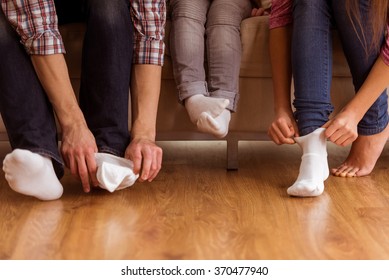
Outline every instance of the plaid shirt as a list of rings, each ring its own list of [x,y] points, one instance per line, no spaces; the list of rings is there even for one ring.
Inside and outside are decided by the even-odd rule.
[[[21,42],[29,54],[46,55],[61,53],[65,53],[65,50],[62,39],[58,29],[58,22],[53,0],[1,0],[1,6],[6,16],[21,38]],[[133,20],[135,32],[134,37],[134,58],[133,62],[137,64],[149,64],[162,65],[165,45],[163,41],[166,16],[166,5],[165,0],[130,0],[131,16]]]
[[[291,24],[293,20],[293,12],[292,8],[293,4],[293,0],[272,0],[272,5],[271,12],[269,20],[270,29],[285,26]],[[381,49],[381,57],[385,63],[385,64],[389,66],[389,20],[386,25],[386,37]]]

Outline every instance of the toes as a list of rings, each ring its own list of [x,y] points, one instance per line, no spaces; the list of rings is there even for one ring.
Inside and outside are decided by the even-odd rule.
[[[350,173],[353,169],[353,167],[347,166],[347,167],[343,169],[343,171],[338,175],[341,177],[348,177],[349,171]]]
[[[335,176],[339,177],[348,178],[357,176],[357,174],[359,170],[359,168],[346,165],[347,164],[343,164],[337,168],[332,169],[332,174]]]
[[[347,172],[346,177],[350,178],[352,177],[356,177],[356,175],[359,170],[360,169],[355,167],[353,168],[352,168]]]
[[[335,176],[340,176],[340,174],[344,172],[345,169],[346,171],[347,166],[344,164],[341,165],[336,168],[333,168],[332,170],[332,174]]]

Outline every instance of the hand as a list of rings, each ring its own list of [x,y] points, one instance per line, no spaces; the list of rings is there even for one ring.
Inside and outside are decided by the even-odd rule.
[[[151,182],[155,178],[159,172],[161,168],[162,160],[162,149],[155,144],[155,142],[148,139],[140,138],[134,138],[130,144],[127,148],[125,152],[125,157],[133,161],[134,165],[134,174],[140,174],[139,180],[140,182],[147,181]]]
[[[98,186],[98,182],[96,176],[96,172],[97,168],[94,155],[98,151],[94,137],[85,124],[75,125],[74,126],[62,129],[62,138],[61,153],[66,165],[71,171],[72,174],[80,179],[85,193],[90,192],[90,182],[94,186]]]
[[[251,12],[251,16],[253,17],[257,16],[268,15],[269,13],[269,11],[263,8],[253,8]]]
[[[283,111],[275,114],[276,116],[268,130],[268,134],[271,139],[278,145],[285,144],[294,144],[296,140],[292,139],[299,136],[296,122],[291,111],[289,112]]]
[[[326,128],[325,135],[330,141],[340,146],[346,146],[350,144],[357,139],[358,135],[357,129],[357,125],[359,121],[351,114],[344,111],[339,112],[334,118],[322,126]]]

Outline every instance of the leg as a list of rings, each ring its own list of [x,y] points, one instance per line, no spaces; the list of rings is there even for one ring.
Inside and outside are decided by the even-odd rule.
[[[328,168],[326,146],[326,141],[323,134],[324,129],[320,128],[327,120],[333,108],[330,102],[330,82],[332,77],[331,68],[332,68],[331,27],[331,11],[327,1],[296,0],[294,3],[294,23],[292,43],[292,62],[295,86],[295,96],[294,105],[296,109],[296,117],[301,137],[295,139],[302,149],[303,154],[298,177],[296,181],[288,190],[288,195],[301,196],[318,196],[324,191],[324,182],[328,176]],[[314,162],[318,164],[313,165]]]
[[[94,135],[100,152],[110,153],[119,156],[123,156],[126,148],[130,141],[128,125],[128,104],[132,56],[133,34],[128,1],[124,0],[88,0],[86,7],[86,18],[87,30],[85,36],[83,50],[82,72],[80,94],[80,104],[89,127]]]
[[[295,92],[294,106],[296,109],[295,115],[301,137],[312,132],[326,123],[330,114],[333,110],[331,103],[330,91],[332,75],[332,53],[331,24],[332,12],[327,1],[321,0],[317,1],[301,0],[296,0],[294,3],[294,24],[292,42],[292,62]]]
[[[58,151],[56,128],[52,107],[36,75],[30,59],[19,42],[19,38],[6,19],[0,8],[0,108],[2,117],[5,124],[13,152],[5,158],[3,166],[8,183],[14,190],[23,194],[30,195],[46,200],[59,198],[62,194],[62,187],[58,179],[63,176],[63,163]],[[19,79],[23,79],[22,84]]]
[[[251,6],[250,0],[243,0],[239,1],[231,0],[214,0],[211,5],[207,16],[208,20],[206,26],[206,48],[208,67],[208,86],[211,97],[227,98],[230,102],[227,108],[232,111],[236,111],[239,88],[239,75],[242,49],[240,35],[240,27],[242,20],[250,16]]]
[[[313,132],[305,136],[294,138],[302,150],[303,154],[298,178],[292,186],[288,188],[287,193],[292,196],[309,197],[321,195],[324,190],[324,181],[329,177],[329,171],[327,159],[326,140],[324,133],[325,129],[323,128],[318,128]]]
[[[199,119],[198,126],[200,130],[214,135],[219,138],[224,137],[228,132],[229,124],[231,116],[230,111],[235,111],[237,106],[239,87],[239,76],[241,57],[240,27],[242,20],[250,15],[251,8],[251,4],[249,0],[238,1],[224,0],[214,0],[211,5],[207,16],[208,20],[206,26],[206,44],[208,68],[208,81],[210,96],[214,98],[224,98],[228,100],[229,104],[219,116],[215,117],[204,112]]]
[[[190,0],[172,0],[170,4],[172,15],[172,26],[170,40],[173,65],[173,71],[179,94],[179,100],[184,103],[192,123],[197,124],[200,116],[204,111],[215,117],[219,115],[224,109],[228,105],[226,100],[222,99],[212,99],[208,97],[209,95],[205,79],[204,58],[204,42],[206,17],[210,3],[209,0],[192,1]]]
[[[349,155],[343,164],[331,170],[334,175],[343,177],[364,176],[370,174],[374,167],[380,155],[389,136],[388,119],[388,107],[386,90],[385,90],[370,108],[358,125],[358,131],[359,135],[357,139],[353,144]],[[370,17],[369,9],[370,1],[360,1],[360,13],[362,18],[362,27],[356,25],[357,31],[356,33],[352,23],[347,14],[345,7],[345,0],[341,1],[334,1],[333,7],[335,19],[346,57],[352,74],[354,87],[356,92],[360,89],[379,55],[379,50],[372,50],[366,49],[364,45],[359,39],[365,36],[367,44],[367,49],[370,45],[372,32],[369,28],[369,24],[363,24],[368,22]],[[382,41],[384,38],[384,34],[382,34]]]
[[[128,126],[128,101],[132,55],[132,24],[130,18],[129,6],[127,1],[119,0],[110,1],[106,0],[55,0],[60,23],[68,23],[86,20],[87,30],[84,41],[83,58],[80,98],[80,104],[90,127],[95,136],[99,151],[95,156],[97,168],[97,178],[99,182],[99,186],[112,192],[130,186],[135,183],[137,176],[134,175],[131,162],[121,157],[124,153],[129,141]]]

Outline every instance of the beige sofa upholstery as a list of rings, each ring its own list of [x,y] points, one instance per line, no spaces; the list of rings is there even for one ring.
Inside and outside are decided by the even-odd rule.
[[[272,78],[268,47],[269,32],[268,27],[268,16],[248,18],[242,22],[241,33],[243,52],[240,74],[240,98],[237,112],[232,115],[229,133],[223,140],[227,141],[227,169],[238,169],[238,142],[242,140],[268,140],[267,130],[273,116]],[[169,37],[170,23],[168,22],[166,28],[166,50],[157,123],[157,140],[217,140],[211,136],[197,132],[196,127],[191,123],[183,106],[178,103],[176,88],[172,73],[172,67],[169,49]],[[332,93],[334,105],[338,109],[352,96],[354,92],[349,71],[338,40],[335,34]],[[73,86],[78,92],[80,73],[80,68],[82,41],[85,27],[81,24],[72,24],[60,27],[67,51],[66,57]],[[7,140],[6,133],[2,122],[0,119],[0,140]]]

